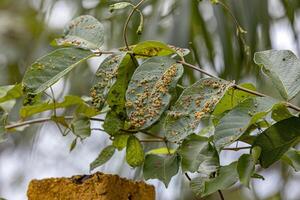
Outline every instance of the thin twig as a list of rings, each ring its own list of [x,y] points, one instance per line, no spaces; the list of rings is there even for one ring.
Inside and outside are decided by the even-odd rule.
[[[146,143],[149,142],[166,142],[164,140],[152,139],[145,139],[141,140],[138,141]]]
[[[186,177],[190,182],[191,180],[190,176],[186,173],[185,174]]]
[[[166,141],[166,138],[164,137],[159,136],[145,131],[139,131],[142,133],[149,136],[160,139],[164,141]]]
[[[208,72],[193,65],[182,61],[177,61],[177,63],[179,63],[188,67],[192,69],[200,72],[210,77],[211,77],[215,78],[220,79],[220,78]],[[268,97],[268,95],[255,91],[245,88],[234,83],[232,87],[239,90],[261,97]],[[300,112],[300,107],[297,106],[289,102],[284,102],[284,104],[288,107],[297,111]]]
[[[221,190],[218,190],[218,194],[219,194],[221,200],[225,200],[224,196],[223,195]]]
[[[228,148],[223,148],[223,150],[225,150],[238,151],[244,149],[250,149],[251,147],[252,146],[248,146],[246,147],[242,147]]]
[[[30,120],[17,123],[5,126],[5,129],[8,130],[24,126],[32,124],[41,123],[45,122],[52,121],[52,117],[43,117],[45,118],[41,118]],[[95,121],[99,121],[103,122],[105,120],[103,119],[91,117],[90,120]],[[71,120],[75,117],[73,116],[65,116],[63,117],[67,120]]]
[[[127,50],[129,50],[129,46],[127,36],[127,31],[129,22],[132,16],[137,9],[145,0],[141,0],[137,5],[133,7],[133,8],[129,14],[126,20],[123,31],[123,37],[125,44]]]

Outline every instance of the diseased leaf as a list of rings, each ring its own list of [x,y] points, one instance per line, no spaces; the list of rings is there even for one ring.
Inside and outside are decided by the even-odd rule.
[[[196,129],[200,122],[203,117],[207,117],[213,112],[214,108],[218,102],[222,97],[226,91],[233,83],[223,80],[214,78],[203,78],[189,87],[186,88],[168,113],[164,124],[166,133],[166,137],[171,141],[178,141],[184,139],[188,135],[192,133]]]
[[[48,88],[55,83],[65,75],[76,67],[79,63],[84,61],[94,55],[92,52],[85,50],[73,48],[62,48],[54,51],[49,54],[44,56],[45,57],[40,58],[29,67],[26,72],[23,79],[23,83],[22,83],[25,88],[26,92],[30,93],[35,94],[42,92]]]
[[[177,151],[174,149],[170,149],[166,147],[162,147],[160,148],[152,149],[146,153],[149,154],[164,155],[169,154],[173,154]]]
[[[145,180],[152,179],[158,179],[164,183],[167,188],[169,186],[168,185],[173,176],[177,174],[179,169],[179,166],[180,158],[177,154],[167,155],[161,156],[152,154],[148,154],[147,156],[146,154],[145,162],[143,168],[143,173]]]
[[[21,118],[26,118],[31,116],[35,114],[41,113],[45,111],[52,110],[55,108],[66,108],[72,106],[78,106],[80,112],[77,113],[85,114],[86,113],[89,117],[89,115],[94,116],[98,113],[96,110],[88,106],[80,97],[76,96],[65,96],[64,101],[60,102],[52,103],[43,103],[37,104],[30,106],[25,106],[20,109],[20,114]]]
[[[217,149],[220,150],[225,146],[230,144],[237,140],[248,128],[248,127],[264,117],[271,111],[273,107],[278,101],[269,97],[258,97],[256,98],[250,98],[245,100],[222,117],[219,122],[215,129],[214,141]]]
[[[74,134],[75,135],[82,139],[84,139],[90,136],[91,132],[90,125],[90,121],[89,117],[83,115],[79,115],[74,118],[71,123],[71,129]]]
[[[250,154],[243,154],[239,159],[237,165],[237,169],[239,177],[241,183],[248,187],[249,187],[249,183],[251,178],[254,173],[255,166],[255,162],[253,158]]]
[[[208,175],[217,170],[217,166],[219,166],[219,159],[218,154],[211,144],[209,143],[208,138],[202,137],[195,134],[194,134],[187,136],[183,141],[178,150],[178,152],[182,159],[181,160],[181,164],[183,172],[197,172],[197,171]]]
[[[129,119],[130,128],[132,129],[139,130],[147,128],[154,124],[160,118],[163,113],[168,107],[172,97],[170,92],[175,89],[178,81],[183,73],[183,66],[176,63],[176,61],[168,57],[155,57],[148,59],[137,68],[133,75],[128,87],[126,94],[126,100],[127,115]]]
[[[229,110],[230,110],[236,106],[244,100],[250,97],[254,97],[255,96],[251,94],[234,88],[229,88],[226,92],[222,98],[216,106],[212,114],[216,116],[217,116]],[[250,83],[245,83],[238,85],[247,89],[255,91],[256,89],[254,85]]]
[[[258,52],[254,54],[254,61],[257,65],[261,66],[263,71],[266,75],[270,77],[275,87],[277,88],[281,95],[285,100],[289,100],[295,97],[299,93],[300,89],[300,62],[298,58],[294,54],[294,53],[288,50],[270,50],[266,51]]]
[[[129,138],[129,135],[116,135],[115,137],[114,135],[113,143],[112,145],[117,149],[120,151],[121,150],[126,147],[128,138]]]
[[[100,152],[100,153],[96,159],[90,164],[90,171],[91,171],[96,168],[104,164],[114,155],[115,151],[115,147],[111,145],[110,145],[106,147]]]
[[[221,166],[219,170],[218,176],[212,179],[205,178],[202,177],[193,179],[190,184],[193,191],[197,194],[201,195],[201,197],[203,197],[211,194],[218,191],[219,190],[223,190],[227,189],[237,182],[238,180],[238,176],[236,168],[237,166],[237,162],[234,162],[229,165],[225,166]]]
[[[87,15],[83,15],[74,19],[69,23],[66,26],[64,30],[64,34],[62,38],[56,39],[52,42],[52,45],[57,46],[73,46],[78,47],[84,49],[98,49],[103,45],[104,41],[104,28],[102,24],[95,18],[93,16]]]
[[[300,151],[293,148],[289,150],[281,157],[281,160],[285,162],[290,165],[290,166],[294,168],[295,171],[300,171]]]
[[[112,86],[113,86],[117,79],[118,69],[126,55],[125,53],[119,53],[121,54],[117,54],[111,55],[104,59],[104,60],[100,65],[96,73],[96,76],[94,81],[94,85],[91,90],[92,103],[98,110],[102,110],[104,104],[107,98],[107,96]]]
[[[167,45],[172,49],[175,50],[177,54],[181,57],[187,56],[190,52],[190,50],[186,48],[182,48],[171,45]]]
[[[167,45],[159,41],[150,40],[148,41],[144,41],[134,46],[132,50],[134,54],[138,57],[148,57],[161,56],[165,56],[176,53],[176,51]]]
[[[299,141],[300,135],[300,119],[297,117],[292,117],[278,122],[262,132],[254,141],[253,146],[257,146],[261,147],[260,163],[262,167],[266,168],[268,167],[280,159],[284,154],[286,152],[293,146],[295,142]]]
[[[127,163],[131,166],[133,167],[137,167],[142,165],[144,161],[144,151],[142,146],[140,142],[136,137],[132,135],[132,136],[129,137],[127,141],[126,158]]]

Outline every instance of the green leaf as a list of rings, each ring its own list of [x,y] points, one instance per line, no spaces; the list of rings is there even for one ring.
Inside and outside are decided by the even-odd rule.
[[[251,178],[254,173],[255,166],[255,162],[253,158],[250,154],[243,154],[239,159],[238,161],[237,168],[238,173],[239,177],[241,183],[248,187],[249,187],[249,183]]]
[[[91,132],[90,125],[90,121],[89,117],[83,115],[79,115],[74,118],[71,123],[71,129],[74,134],[75,135],[82,139],[84,139],[90,136]]]
[[[172,97],[170,93],[175,89],[178,81],[183,73],[183,66],[176,63],[176,61],[168,57],[154,57],[149,59],[148,59],[137,68],[133,75],[128,87],[126,94],[126,100],[127,115],[132,129],[138,129],[138,130],[147,128],[154,124],[160,118],[163,113],[168,107]]]
[[[178,152],[182,159],[181,160],[181,164],[183,172],[197,172],[197,171],[202,173],[209,174],[208,175],[217,170],[217,166],[219,166],[219,160],[218,155],[216,151],[210,143],[209,144],[208,138],[202,137],[195,134],[193,134],[186,137],[180,146],[178,150]]]
[[[250,97],[254,97],[255,96],[251,94],[234,88],[229,88],[226,92],[222,98],[216,106],[212,114],[216,116],[217,116],[227,111],[232,109],[244,100]],[[239,85],[240,86],[247,89],[255,91],[256,89],[254,85],[250,83],[244,83]]]
[[[84,61],[94,55],[91,51],[73,48],[62,48],[54,51],[49,54],[44,56],[45,57],[40,58],[29,67],[26,72],[23,79],[23,85],[26,91],[30,93],[36,94],[42,92],[58,81],[61,78],[76,67],[79,63]]]
[[[289,118],[293,116],[290,112],[287,107],[284,103],[280,103],[282,104],[277,104],[273,107],[272,116],[271,114],[272,119],[276,120],[274,121],[279,121]]]
[[[70,152],[73,151],[77,144],[77,138],[75,138],[72,142],[70,146],[69,152],[70,150]]]
[[[186,88],[173,106],[172,106],[170,111],[167,115],[165,122],[166,137],[171,141],[178,141],[184,139],[188,135],[192,133],[197,127],[201,121],[202,117],[209,117],[213,111],[215,106],[222,97],[226,91],[233,83],[223,80],[214,78],[204,78],[190,86]]]
[[[5,141],[5,135],[6,131],[5,126],[6,124],[7,114],[0,106],[0,143],[4,141]]]
[[[102,110],[104,104],[111,88],[115,83],[117,79],[118,71],[118,69],[127,53],[119,53],[121,54],[117,54],[111,55],[104,59],[104,60],[100,65],[96,73],[96,76],[94,81],[94,85],[91,90],[92,103],[98,110]]]
[[[295,171],[300,171],[300,151],[293,148],[288,151],[282,156],[281,160],[285,162],[294,168]]]
[[[260,157],[260,163],[262,167],[266,168],[268,167],[281,158],[284,154],[286,152],[297,142],[299,141],[300,131],[300,119],[297,117],[292,117],[278,122],[262,132],[255,140],[253,146],[258,146],[262,149]]]
[[[82,113],[82,114],[86,113],[89,115],[95,116],[98,112],[94,109],[88,106],[80,97],[76,96],[65,96],[64,101],[60,102],[52,103],[42,103],[30,106],[25,106],[20,109],[20,114],[21,118],[26,118],[38,113],[59,108],[66,108],[71,106],[75,106],[75,105],[79,106],[79,108],[78,113]]]
[[[150,40],[148,41],[144,41],[134,46],[132,50],[134,54],[138,57],[148,57],[161,56],[165,56],[176,53],[176,51],[174,50],[166,44],[159,41]]]
[[[256,98],[250,98],[245,100],[222,117],[219,122],[215,129],[214,141],[217,149],[219,150],[225,146],[230,144],[234,142],[242,136],[244,132],[248,129],[249,126],[255,123],[259,120],[265,117],[272,109],[277,100],[273,99],[269,97],[258,97]]]
[[[190,52],[190,50],[186,48],[182,48],[171,45],[168,45],[169,47],[175,51],[176,51],[177,55],[180,55],[178,56],[183,57],[189,54]]]
[[[158,179],[164,183],[167,188],[172,177],[178,173],[179,167],[180,157],[176,154],[162,156],[150,154],[148,154],[147,156],[146,154],[145,162],[143,168],[143,173],[144,177],[146,180],[151,179]]]
[[[169,154],[173,154],[177,151],[174,149],[170,149],[166,147],[162,147],[160,148],[152,149],[146,153],[149,154],[164,155]]]
[[[96,159],[90,164],[90,171],[91,171],[96,168],[104,164],[114,155],[115,151],[115,147],[111,145],[110,145],[106,147],[100,152],[100,153]]]
[[[144,161],[144,151],[142,146],[139,140],[134,136],[130,136],[127,141],[126,158],[126,160],[129,165],[133,167],[137,167],[142,165]]]
[[[277,88],[281,95],[285,100],[289,100],[295,97],[299,93],[300,89],[300,62],[298,58],[294,54],[294,53],[288,50],[270,50],[266,51],[258,52],[254,54],[254,61],[257,65],[261,66],[263,71],[266,75],[270,77],[275,87]]]
[[[73,46],[78,47],[84,49],[98,49],[103,45],[104,41],[104,28],[102,24],[95,18],[93,16],[87,15],[83,15],[74,19],[69,23],[66,26],[64,30],[64,34],[62,38],[56,39],[51,43],[54,46]]]
[[[1,86],[0,89],[0,103],[1,103],[12,100],[19,98],[23,95],[22,88],[21,84],[17,84],[15,85]]]
[[[120,3],[116,3],[109,6],[109,11],[112,12],[115,10],[123,9],[129,6],[135,6],[128,2],[118,2]]]
[[[225,166],[221,166],[219,170],[218,176],[212,179],[210,179],[203,177],[196,178],[192,180],[190,184],[192,189],[194,192],[202,197],[206,196],[218,191],[219,190],[224,190],[230,187],[238,181],[238,176],[236,168],[237,166],[237,162],[234,162],[229,165]]]
[[[110,135],[115,136],[119,134],[120,134],[120,130],[123,129],[124,125],[124,120],[119,119],[121,118],[114,112],[110,111],[106,114],[105,120],[103,126],[104,130]]]
[[[114,136],[114,137],[112,145],[120,151],[121,150],[126,147],[128,138],[129,138],[129,135],[118,135]]]

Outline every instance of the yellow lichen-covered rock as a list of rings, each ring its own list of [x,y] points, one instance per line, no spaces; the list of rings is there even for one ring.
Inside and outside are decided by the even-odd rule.
[[[29,185],[27,193],[28,200],[155,200],[155,191],[154,187],[143,182],[138,182],[125,179],[120,177],[116,175],[108,175],[98,172],[92,175],[74,176],[70,178],[51,178],[39,180],[32,180]]]

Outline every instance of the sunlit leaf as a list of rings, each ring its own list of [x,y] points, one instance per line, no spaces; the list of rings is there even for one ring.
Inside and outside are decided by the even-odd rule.
[[[218,102],[222,97],[226,91],[233,83],[223,80],[214,78],[204,78],[195,83],[184,90],[181,95],[176,102],[172,107],[166,118],[165,123],[166,136],[169,140],[173,141],[177,141],[182,139],[193,132],[197,127],[203,117],[208,117],[213,112],[214,108]]]
[[[65,96],[64,101],[60,102],[52,103],[42,103],[30,106],[25,106],[20,109],[20,116],[23,118],[29,117],[35,114],[41,113],[42,112],[59,108],[66,108],[72,106],[79,106],[78,114],[79,113],[83,114],[86,113],[89,115],[95,116],[97,113],[98,112],[94,109],[89,107],[80,97],[76,96]]]
[[[266,75],[270,77],[274,85],[279,91],[281,95],[285,100],[289,100],[295,97],[299,93],[300,89],[300,60],[296,57],[294,53],[288,50],[269,50],[255,53],[254,58],[254,62],[260,66],[261,66],[263,71]]]
[[[146,180],[151,179],[158,179],[164,183],[167,188],[169,186],[168,185],[173,176],[177,174],[179,169],[179,167],[180,157],[176,154],[160,156],[161,155],[148,154],[147,156],[146,154],[145,162],[143,168],[143,173],[144,177]]]
[[[215,132],[214,139],[217,149],[221,149],[225,146],[230,144],[237,140],[248,128],[248,127],[264,117],[271,111],[273,107],[278,101],[269,97],[258,97],[256,98],[250,98],[245,100],[226,114],[220,119],[219,123],[216,127]]]
[[[0,103],[1,103],[11,100],[16,99],[22,96],[23,95],[22,88],[21,84],[16,84],[18,85],[1,86],[0,89]]]
[[[126,156],[126,160],[129,165],[133,167],[137,167],[142,165],[144,161],[144,151],[142,146],[139,140],[134,136],[130,136],[127,141]]]
[[[177,151],[174,149],[170,149],[166,147],[162,147],[160,148],[152,149],[146,153],[149,154],[164,155],[169,154],[173,154]]]
[[[170,92],[176,88],[176,84],[183,73],[183,69],[182,65],[176,63],[176,61],[168,57],[154,57],[147,60],[137,68],[133,75],[128,87],[126,94],[126,107],[130,125],[132,129],[144,129],[149,127],[157,121],[163,113],[168,107],[172,97]]]
[[[241,183],[248,187],[249,187],[249,183],[251,178],[254,173],[255,166],[255,162],[253,158],[250,154],[243,154],[239,159],[237,165],[237,169],[239,177]]]
[[[100,152],[100,153],[96,159],[90,164],[90,171],[91,171],[96,168],[104,164],[114,155],[115,151],[115,147],[111,145],[110,145],[106,147]]]
[[[178,152],[182,159],[181,160],[181,164],[183,172],[189,171],[190,172],[197,172],[197,171],[202,173],[209,174],[216,171],[217,170],[217,166],[219,166],[219,158],[217,152],[209,142],[207,138],[193,134],[188,136],[183,140],[183,141],[178,150]]]
[[[288,164],[292,167],[293,167],[295,171],[300,171],[300,151],[292,148],[293,149],[288,150],[282,157],[281,160],[282,160]]]
[[[273,107],[272,112],[272,116],[271,114],[272,119],[276,120],[274,121],[279,121],[289,118],[293,116],[288,109],[286,105],[282,103],[283,104],[277,104]]]
[[[115,136],[114,137],[113,142],[112,144],[115,148],[119,150],[119,151],[126,147],[128,138],[129,138],[129,135],[117,135]]]
[[[102,24],[95,18],[93,16],[87,15],[83,15],[74,19],[69,23],[66,26],[64,30],[64,34],[62,38],[56,39],[52,42],[52,45],[57,46],[73,46],[85,49],[98,49],[103,45],[104,41],[104,28]]]
[[[91,132],[90,125],[90,121],[89,117],[83,115],[79,115],[74,118],[71,123],[71,129],[74,134],[75,135],[82,139],[84,139],[90,136]]]
[[[36,94],[41,92],[45,90],[55,83],[65,75],[76,67],[79,63],[84,61],[94,55],[92,52],[85,50],[73,48],[62,48],[56,50],[45,56],[35,61],[27,70],[23,78],[23,85],[27,92]]]
[[[300,119],[297,117],[292,117],[278,122],[262,132],[255,140],[253,146],[257,146],[261,147],[260,163],[262,167],[267,168],[275,162],[279,160],[284,154],[286,152],[295,144],[295,142],[299,141],[300,135]]]
[[[166,44],[163,43],[159,41],[150,40],[148,41],[144,41],[134,46],[132,50],[135,55],[139,57],[146,57],[161,56],[165,56],[176,53],[176,51],[171,48]]]

